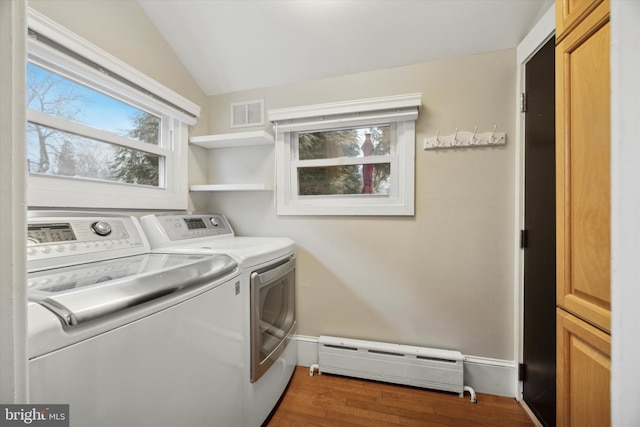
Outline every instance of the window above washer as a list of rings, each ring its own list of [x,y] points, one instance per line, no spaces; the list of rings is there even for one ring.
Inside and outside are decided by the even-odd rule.
[[[28,15],[27,112],[26,137],[27,169],[29,173],[27,193],[29,206],[182,209],[187,208],[187,160],[188,126],[193,125],[200,111],[198,106],[30,8]]]
[[[269,110],[269,120],[273,123],[276,135],[277,214],[282,215],[400,215],[409,216],[414,215],[415,125],[421,100],[421,94],[397,96],[274,110]]]

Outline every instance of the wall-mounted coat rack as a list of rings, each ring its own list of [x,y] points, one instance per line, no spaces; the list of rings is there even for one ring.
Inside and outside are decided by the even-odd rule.
[[[455,134],[448,136],[440,136],[439,128],[435,137],[428,137],[424,139],[424,150],[430,149],[447,148],[470,147],[482,146],[503,145],[506,143],[506,133],[496,133],[497,124],[491,132],[477,134],[477,125],[473,132],[469,131],[459,131],[456,127]]]

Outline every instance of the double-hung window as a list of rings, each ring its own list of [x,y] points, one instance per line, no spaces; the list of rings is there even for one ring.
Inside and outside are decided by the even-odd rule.
[[[269,111],[269,118],[274,124],[276,135],[277,212],[281,215],[414,215],[414,184],[415,122],[421,102],[420,93],[393,97],[371,99]]]
[[[27,74],[27,107],[26,146],[28,178],[28,202],[30,206],[183,209],[187,207],[187,141],[188,125],[195,124],[195,118],[199,113],[199,107],[34,11],[30,9]]]

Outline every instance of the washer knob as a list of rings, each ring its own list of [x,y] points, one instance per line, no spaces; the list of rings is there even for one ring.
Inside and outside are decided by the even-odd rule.
[[[107,222],[103,221],[99,221],[92,224],[91,229],[97,234],[101,236],[105,236],[109,235],[112,231],[112,229],[111,225]]]
[[[216,218],[215,217],[211,217],[210,220],[211,225],[215,226],[213,227],[218,227],[219,225],[219,224]]]

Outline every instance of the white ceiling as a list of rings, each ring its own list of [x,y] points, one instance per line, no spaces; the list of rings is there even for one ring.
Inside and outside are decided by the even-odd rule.
[[[554,0],[137,0],[206,94],[210,95],[275,86],[341,75],[418,63],[449,57],[462,56],[516,47],[541,16],[548,10]]]

